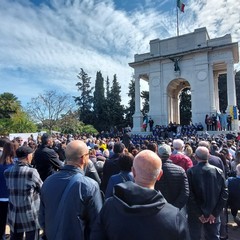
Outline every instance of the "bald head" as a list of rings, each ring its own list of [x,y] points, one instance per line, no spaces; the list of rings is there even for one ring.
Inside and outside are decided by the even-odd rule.
[[[209,158],[209,151],[207,147],[201,146],[197,148],[195,152],[196,159],[199,161],[207,161]]]
[[[134,159],[133,164],[133,172],[135,180],[136,183],[141,186],[150,188],[154,188],[154,185],[157,180],[161,178],[162,172],[162,164],[161,160],[157,154],[150,150],[144,150],[139,153],[138,153]]]
[[[87,146],[83,141],[77,140],[73,140],[75,141],[71,141],[67,146],[65,152],[66,158],[66,162],[78,162],[80,158],[84,156],[85,155],[87,155],[89,151],[88,150]]]

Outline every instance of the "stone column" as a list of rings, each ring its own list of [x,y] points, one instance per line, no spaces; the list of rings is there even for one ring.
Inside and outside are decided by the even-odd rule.
[[[229,106],[236,106],[236,95],[235,78],[234,69],[234,65],[233,61],[228,61],[227,64],[227,94],[228,104],[228,108],[229,110]]]
[[[133,116],[133,124],[132,133],[140,133],[142,129],[142,121],[143,117],[141,112],[140,109],[140,77],[137,73],[135,76],[135,112]]]
[[[139,76],[135,76],[135,113],[139,113],[140,111],[140,78]]]
[[[210,99],[211,103],[210,101],[210,108],[211,114],[216,113],[216,109],[215,96],[214,79],[213,72],[213,64],[209,64],[209,85]]]
[[[218,79],[218,75],[219,77],[218,73],[214,73],[214,83],[215,89],[214,87],[215,91],[215,99],[216,109],[219,113],[220,110],[219,101],[219,94]]]
[[[233,60],[231,60],[227,62],[227,96],[228,102],[227,113],[229,113],[230,109],[230,107],[238,105],[236,103],[236,92],[235,79],[234,64]],[[239,123],[238,119],[236,119],[232,121],[232,130],[239,131]]]

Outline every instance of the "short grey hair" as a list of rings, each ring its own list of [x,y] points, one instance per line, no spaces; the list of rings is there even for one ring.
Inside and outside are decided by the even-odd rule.
[[[209,150],[208,148],[203,146],[199,146],[196,150],[195,153],[196,157],[200,160],[203,160],[204,161],[209,159]]]

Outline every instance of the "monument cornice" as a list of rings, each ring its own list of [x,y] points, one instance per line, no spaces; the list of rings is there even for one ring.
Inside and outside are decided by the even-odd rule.
[[[217,50],[223,50],[228,48],[232,48],[233,50],[234,58],[234,62],[237,63],[238,63],[239,59],[238,55],[238,42],[234,42],[232,43],[224,44],[216,46],[208,46],[190,50],[184,51],[180,53],[172,54],[157,56],[146,58],[142,60],[129,63],[129,67],[133,67],[144,64],[154,61],[158,61],[166,59],[179,57],[183,57],[186,55],[198,53],[205,52],[213,52]],[[149,54],[150,56],[150,51]],[[144,54],[146,54],[145,52]]]

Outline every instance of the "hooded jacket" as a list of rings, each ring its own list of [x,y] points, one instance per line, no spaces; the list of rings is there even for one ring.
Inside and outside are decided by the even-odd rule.
[[[114,186],[114,191],[115,189],[114,195],[107,200],[100,213],[91,234],[91,240],[129,240],[150,240],[158,239],[161,240],[182,240],[189,239],[188,234],[188,230],[185,218],[181,211],[170,204],[168,204],[160,192],[152,189],[142,187],[132,182],[126,182]]]

